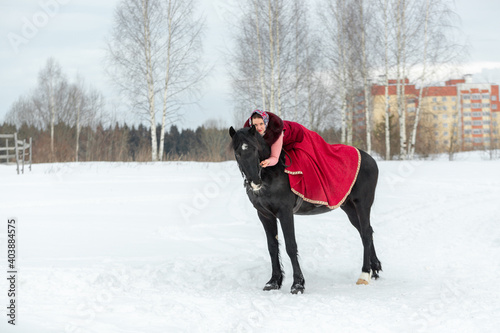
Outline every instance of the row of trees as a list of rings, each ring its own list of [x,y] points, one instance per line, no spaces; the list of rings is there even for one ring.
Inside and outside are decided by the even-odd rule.
[[[98,123],[96,127],[88,126],[82,126],[78,140],[77,140],[75,127],[62,123],[57,123],[54,127],[54,141],[52,145],[51,136],[52,130],[24,124],[19,127],[8,123],[2,123],[0,127],[0,133],[13,133],[17,131],[19,139],[33,138],[33,163],[85,161],[133,161],[144,162],[151,161],[151,128],[142,125],[130,127],[126,124],[105,125]],[[204,161],[217,162],[233,159],[234,155],[230,147],[230,138],[227,128],[219,128],[214,120],[194,129],[185,129],[179,130],[177,126],[173,125],[164,133],[163,160],[168,161],[182,160],[187,161]],[[338,143],[340,138],[338,132],[331,129],[320,133],[329,143]],[[160,126],[156,126],[156,135],[160,138]],[[75,147],[78,143],[79,147],[78,155],[75,155]],[[5,147],[5,140],[0,140],[0,147]]]
[[[0,133],[11,133],[18,132],[18,137],[22,139],[33,137],[33,163],[84,161],[151,161],[151,128],[142,125],[130,127],[126,124],[116,124],[106,126],[101,123],[94,127],[90,126],[83,126],[80,130],[80,134],[77,141],[75,127],[62,123],[58,123],[53,127],[54,141],[51,140],[52,129],[46,128],[41,128],[24,124],[19,127],[4,122],[0,127]],[[232,159],[232,152],[229,148],[229,137],[227,129],[220,129],[209,123],[194,130],[188,129],[179,130],[174,124],[164,133],[163,160],[222,161]],[[156,126],[157,136],[160,137],[160,127]],[[0,147],[4,147],[6,143],[4,139],[0,143]],[[78,154],[75,154],[75,145],[79,146]]]
[[[236,47],[233,53],[233,88],[238,110],[242,118],[253,105],[259,105],[288,119],[301,122],[313,129],[325,128],[337,123],[341,124],[341,141],[353,145],[353,113],[360,97],[364,100],[366,131],[364,147],[370,153],[372,149],[373,129],[371,117],[373,111],[370,104],[370,85],[376,79],[388,87],[390,78],[397,81],[397,115],[398,132],[391,133],[389,98],[386,96],[385,157],[391,159],[391,142],[398,141],[399,158],[404,159],[413,157],[420,112],[418,109],[409,134],[406,130],[408,126],[404,81],[408,76],[422,88],[435,78],[436,68],[442,69],[458,60],[464,48],[454,40],[457,18],[451,10],[452,2],[447,0],[318,0],[317,12],[310,11],[311,3],[298,0],[244,0],[235,38]]]

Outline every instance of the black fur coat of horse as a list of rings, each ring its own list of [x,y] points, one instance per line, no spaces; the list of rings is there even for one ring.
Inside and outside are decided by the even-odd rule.
[[[279,255],[278,231],[277,220],[279,219],[285,240],[286,251],[291,261],[293,269],[293,283],[291,287],[291,293],[303,293],[305,288],[305,281],[298,260],[298,253],[294,225],[294,214],[303,215],[313,215],[332,211],[328,207],[315,205],[303,200],[291,191],[288,176],[285,172],[284,157],[283,152],[279,162],[275,166],[264,168],[260,167],[260,162],[270,156],[270,147],[253,126],[236,131],[232,126],[228,131],[232,139],[232,145],[238,165],[242,173],[247,194],[256,210],[266,232],[267,242],[272,264],[272,277],[265,285],[264,290],[280,289],[283,281],[283,273]],[[378,168],[374,159],[366,153],[360,150],[361,158],[360,169],[355,183],[350,193],[341,207],[348,217],[353,226],[359,231],[364,249],[362,272],[357,284],[368,284],[371,278],[378,278],[378,274],[381,269],[381,264],[376,255],[373,239],[373,230],[370,224],[370,211],[374,198],[378,175]]]

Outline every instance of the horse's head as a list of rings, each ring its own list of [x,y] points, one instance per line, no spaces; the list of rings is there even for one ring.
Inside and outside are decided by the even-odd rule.
[[[246,185],[255,191],[259,191],[263,184],[261,177],[262,168],[259,162],[270,156],[269,148],[265,141],[257,131],[254,126],[251,127],[243,128],[237,131],[232,126],[229,130],[229,133],[232,139],[232,147],[234,151],[236,160],[245,180]]]

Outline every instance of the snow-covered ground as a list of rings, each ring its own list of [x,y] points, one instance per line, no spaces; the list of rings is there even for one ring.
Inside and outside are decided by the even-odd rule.
[[[7,272],[6,230],[8,217],[18,218],[19,272],[16,327],[7,324],[7,279],[0,279],[1,332],[480,332],[494,332],[500,327],[500,161],[486,161],[474,156],[458,156],[456,161],[379,162],[380,176],[376,200],[372,211],[375,245],[384,270],[380,279],[367,286],[355,285],[361,269],[362,247],[358,234],[341,210],[313,217],[296,217],[296,233],[306,285],[305,295],[290,295],[291,266],[284,250],[282,258],[287,275],[282,290],[265,293],[262,288],[269,278],[271,268],[263,229],[243,189],[241,176],[235,162],[213,163],[176,162],[164,163],[82,163],[33,165],[33,171],[17,176],[14,166],[0,165],[0,252],[2,276]]]

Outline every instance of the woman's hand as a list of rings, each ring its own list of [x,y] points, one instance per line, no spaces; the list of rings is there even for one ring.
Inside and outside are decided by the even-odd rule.
[[[261,160],[260,165],[261,167],[265,168],[269,165],[269,161],[267,159],[262,161]]]

